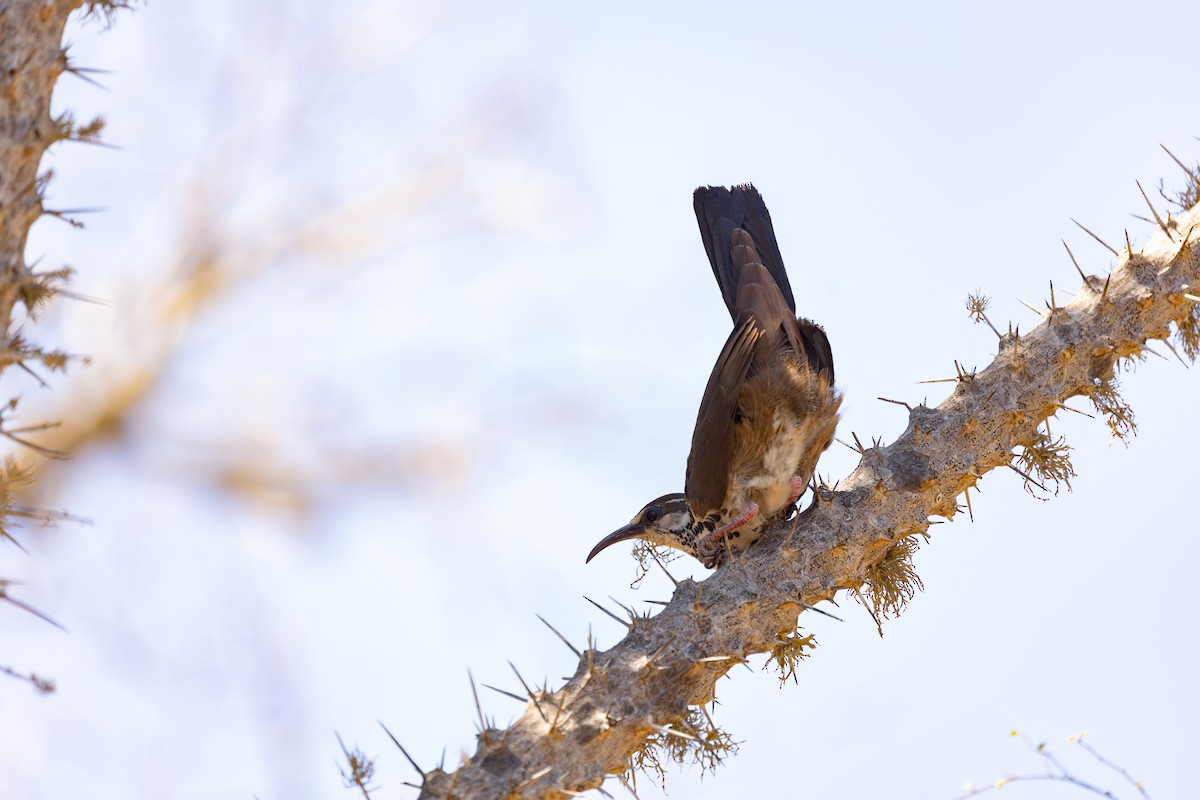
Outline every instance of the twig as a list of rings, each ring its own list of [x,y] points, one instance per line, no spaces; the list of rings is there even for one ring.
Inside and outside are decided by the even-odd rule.
[[[902,401],[892,400],[881,396],[876,398],[885,402],[903,406],[911,412],[913,410],[911,406],[907,403]]]

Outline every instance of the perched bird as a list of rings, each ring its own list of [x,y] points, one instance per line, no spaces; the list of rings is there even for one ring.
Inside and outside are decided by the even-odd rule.
[[[598,542],[586,560],[618,541],[635,538],[689,552],[710,568],[722,563],[726,552],[740,552],[757,540],[766,522],[795,502],[809,483],[820,455],[832,444],[841,398],[834,386],[834,365],[829,341],[820,325],[796,317],[795,302],[767,209],[757,190],[750,184],[732,187],[699,187],[694,194],[694,206],[704,246],[734,327],[716,362],[701,401],[688,459],[684,492],[665,495],[646,505],[631,522]]]

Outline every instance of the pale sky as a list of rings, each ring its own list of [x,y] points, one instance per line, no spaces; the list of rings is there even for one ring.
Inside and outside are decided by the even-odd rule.
[[[80,232],[48,218],[36,226],[28,257],[76,267],[75,290],[109,304],[63,303],[29,332],[94,360],[44,391],[6,372],[30,417],[54,416],[105,394],[156,356],[170,359],[117,438],[97,442],[45,477],[46,503],[94,521],[23,533],[30,555],[0,548],[0,576],[26,580],[20,595],[64,624],[69,634],[3,607],[4,664],[54,678],[59,692],[43,698],[18,681],[0,681],[0,798],[341,798],[334,730],[378,760],[378,798],[412,798],[413,772],[375,723],[382,719],[423,766],[474,749],[475,713],[468,679],[519,690],[507,659],[534,681],[571,674],[575,659],[534,616],[538,613],[580,645],[591,626],[604,649],[622,632],[582,596],[636,605],[670,596],[661,574],[630,590],[636,567],[621,546],[584,565],[590,547],[659,493],[680,490],[696,405],[729,326],[690,209],[695,185],[754,181],[769,204],[801,313],[826,326],[845,398],[839,438],[897,437],[905,411],[875,398],[940,402],[955,361],[983,368],[996,351],[995,335],[967,319],[965,296],[979,288],[993,300],[991,319],[1031,329],[1039,319],[1022,305],[1079,287],[1063,238],[1089,273],[1105,274],[1112,256],[1071,223],[1072,216],[1113,243],[1150,236],[1138,186],[1182,185],[1160,142],[1191,164],[1200,159],[1192,79],[1200,5],[1115,3],[601,4],[442,2],[198,4],[154,2],[114,22],[71,26],[73,54],[106,89],[64,76],[55,106],[107,117],[110,149],[65,145],[53,151],[50,207],[103,207]],[[937,527],[915,561],[926,588],[879,638],[867,613],[847,596],[835,620],[803,615],[819,646],[793,686],[738,667],[718,687],[717,721],[743,745],[717,775],[670,771],[669,797],[945,798],[1042,765],[1009,732],[1047,741],[1083,778],[1131,798],[1135,792],[1065,740],[1077,733],[1141,780],[1153,798],[1188,796],[1200,743],[1191,567],[1200,557],[1195,499],[1196,379],[1164,348],[1123,379],[1140,431],[1128,446],[1112,442],[1103,422],[1068,413],[1050,423],[1075,446],[1073,491],[1041,502],[1007,469],[990,473],[972,499],[975,518]],[[207,253],[223,278],[187,327],[162,325],[172,276]],[[503,726],[522,712],[519,703],[483,689],[484,710]],[[835,444],[818,468],[833,480],[850,473],[857,455]],[[1079,796],[1061,783],[1005,787],[1021,799]],[[662,796],[652,777],[641,778],[641,797]],[[676,577],[708,571],[680,559]]]

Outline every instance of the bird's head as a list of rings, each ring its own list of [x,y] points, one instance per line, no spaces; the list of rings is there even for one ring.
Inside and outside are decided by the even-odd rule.
[[[675,548],[695,556],[697,538],[692,514],[682,493],[673,493],[655,499],[642,508],[629,524],[604,537],[592,550],[587,558],[588,562],[601,551],[615,543],[636,538],[655,545],[663,545]]]

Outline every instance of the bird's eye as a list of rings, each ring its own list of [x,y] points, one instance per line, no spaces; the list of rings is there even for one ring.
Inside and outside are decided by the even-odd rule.
[[[662,509],[657,506],[652,506],[644,511],[643,516],[644,523],[655,523],[662,515]]]

